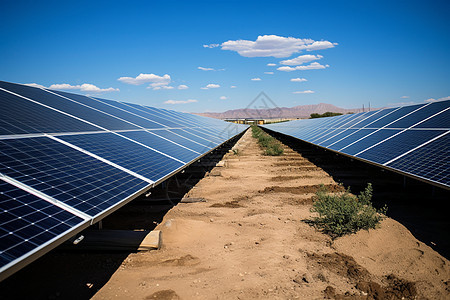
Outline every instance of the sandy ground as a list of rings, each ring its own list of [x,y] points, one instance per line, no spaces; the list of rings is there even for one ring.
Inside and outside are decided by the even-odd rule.
[[[450,299],[448,283],[450,273],[449,261],[418,240],[401,224],[387,217],[377,230],[364,231],[333,240],[302,221],[312,216],[310,210],[313,196],[318,184],[325,184],[337,191],[339,187],[329,175],[289,148],[285,148],[285,155],[278,157],[265,157],[248,131],[239,141],[235,148],[239,149],[239,155],[227,154],[224,159],[226,163],[224,167],[217,167],[188,193],[187,197],[204,198],[208,202],[180,203],[169,211],[157,229],[162,230],[163,247],[158,251],[131,253],[122,263],[103,287],[94,295],[94,299],[314,299],[330,298],[345,299]]]

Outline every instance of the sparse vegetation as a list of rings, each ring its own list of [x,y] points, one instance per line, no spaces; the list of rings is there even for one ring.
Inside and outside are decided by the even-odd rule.
[[[264,155],[273,156],[278,156],[282,155],[284,151],[282,146],[281,143],[271,136],[263,131],[262,129],[257,126],[252,126],[252,136],[257,139],[259,145],[264,151]]]
[[[275,120],[265,121],[264,125],[265,124],[272,124],[279,123],[288,122],[292,120],[290,119],[284,119],[280,120]]]
[[[373,189],[371,184],[369,183],[364,191],[358,196],[352,195],[349,190],[339,194],[329,194],[325,186],[321,187],[316,194],[316,198],[314,202],[311,211],[319,214],[319,216],[313,218],[310,222],[334,238],[349,234],[354,233],[362,229],[366,229],[375,228],[384,219],[387,210],[386,206],[379,210],[373,207],[371,201]]]
[[[241,153],[239,149],[232,149],[234,155],[235,155],[239,156]]]
[[[328,112],[326,112],[322,114],[314,113],[310,114],[310,119],[317,118],[330,117],[342,115],[342,113]]]

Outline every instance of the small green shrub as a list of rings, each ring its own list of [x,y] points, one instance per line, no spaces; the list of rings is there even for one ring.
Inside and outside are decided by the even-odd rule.
[[[316,212],[319,216],[313,218],[310,222],[334,238],[349,234],[354,233],[362,229],[366,229],[375,228],[384,219],[387,209],[386,205],[383,209],[378,210],[372,206],[371,200],[373,190],[370,182],[364,191],[357,197],[351,194],[349,190],[340,194],[329,194],[323,184],[316,194],[316,199],[313,204],[312,212]]]
[[[284,150],[281,144],[281,143],[271,136],[263,131],[262,129],[257,126],[252,126],[252,136],[257,139],[257,141],[260,146],[264,151],[264,155],[273,156],[279,156],[283,154]]]

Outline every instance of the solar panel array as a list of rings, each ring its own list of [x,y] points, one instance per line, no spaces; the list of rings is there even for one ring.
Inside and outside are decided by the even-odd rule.
[[[375,164],[418,179],[446,188],[450,188],[450,133],[450,100],[445,101],[385,109],[326,118],[298,120],[282,123],[264,125],[263,127],[342,154]]]
[[[149,189],[164,180],[245,130],[247,126],[175,111],[55,91],[0,81],[0,281],[21,267]]]

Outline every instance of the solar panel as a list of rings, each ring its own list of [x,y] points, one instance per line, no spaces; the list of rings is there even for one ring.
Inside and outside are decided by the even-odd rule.
[[[189,162],[193,160],[197,157],[202,153],[198,152],[183,146],[172,141],[153,134],[148,131],[130,131],[128,132],[122,132],[121,135],[128,137],[135,141],[153,148],[156,150],[166,154],[177,159],[185,162]]]
[[[59,136],[60,139],[94,154],[145,177],[155,182],[166,175],[171,173],[186,163],[175,159],[167,154],[161,152],[157,152],[153,149],[137,142],[133,140],[129,140],[124,138],[118,134],[112,133],[100,133],[96,134],[87,134]]]
[[[23,134],[27,134],[47,132],[46,133],[80,131],[98,131],[103,129],[87,123],[59,112],[29,99],[24,98],[6,91],[0,88],[0,99],[1,103],[0,118],[0,135]]]
[[[445,135],[412,151],[407,153],[396,160],[386,164],[387,166],[405,173],[413,175],[427,180],[431,180],[446,186],[450,186],[450,171],[449,167],[450,147],[450,136],[447,131]]]
[[[430,140],[444,133],[444,130],[407,130],[400,133],[396,136],[384,141],[383,143],[374,146],[356,155],[356,156],[375,162],[382,164]]]
[[[11,273],[15,263],[18,259],[22,261],[49,246],[76,229],[81,229],[81,226],[86,225],[88,221],[67,211],[62,208],[25,191],[7,182],[0,180],[0,273]]]
[[[75,116],[79,119],[89,124],[94,124],[98,126],[98,128],[105,128],[111,130],[120,130],[139,129],[139,127],[121,120],[115,117],[91,108],[57,95],[53,93],[32,87],[8,83],[0,82],[0,87],[8,90],[32,100],[52,108],[55,110],[63,112],[71,116]]]
[[[0,81],[0,172],[0,281],[82,229],[99,220],[235,136],[246,130],[246,126],[174,111],[38,88]]]
[[[450,188],[449,181],[449,145],[450,119],[450,100],[438,102],[384,109],[356,114],[317,119],[299,120],[276,124],[262,125],[266,128],[304,141],[322,147],[399,172],[406,175],[420,179],[445,188]]]
[[[145,181],[117,168],[47,137],[28,138],[0,140],[0,165],[1,173],[56,199],[87,214],[94,216],[123,199],[125,195],[137,192],[151,183]]]
[[[167,139],[168,139],[195,151],[199,152],[200,153],[204,153],[212,149],[210,148],[205,145],[189,139],[181,135],[174,133],[173,130],[157,130],[149,132],[153,134]]]

